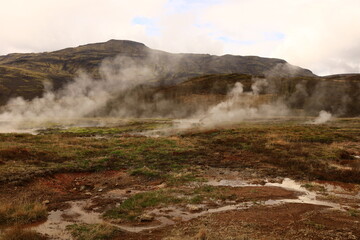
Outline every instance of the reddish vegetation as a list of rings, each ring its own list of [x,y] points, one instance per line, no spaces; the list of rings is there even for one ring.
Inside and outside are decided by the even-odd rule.
[[[352,191],[356,190],[356,185],[349,183],[340,182],[334,181],[315,181],[316,183],[323,184],[330,184],[334,186],[337,186],[343,188],[343,189],[348,191]]]
[[[175,240],[188,239],[197,239],[201,235],[205,239],[213,240],[222,238],[229,239],[259,239],[263,240],[276,239],[293,239],[306,240],[311,239],[315,240],[334,239],[356,239],[360,234],[360,230],[359,225],[353,224],[355,218],[320,206],[305,204],[286,204],[272,207],[261,206],[255,207],[241,211],[232,211],[214,214],[187,222],[157,230],[138,234],[127,234],[125,233],[116,239],[143,240],[147,239],[151,240],[160,239],[171,239]]]
[[[98,189],[111,189],[115,187],[115,184],[118,187],[125,186],[129,187],[135,184],[139,184],[139,180],[136,178],[128,176],[124,171],[105,171],[104,172],[90,173],[66,173],[56,174],[52,176],[39,178],[31,183],[23,186],[16,186],[6,185],[0,189],[0,200],[8,201],[12,199],[16,199],[20,197],[24,197],[29,200],[43,201],[48,200],[49,202],[49,209],[65,208],[64,202],[71,200],[83,199],[89,197],[85,192],[97,192]]]
[[[4,161],[31,161],[32,163],[51,162],[60,162],[60,163],[65,161],[68,159],[65,157],[59,157],[55,152],[40,151],[33,149],[18,147],[10,147],[12,148],[8,148],[0,150],[0,158]]]
[[[233,194],[239,199],[245,201],[254,199],[258,200],[279,199],[287,199],[296,198],[297,193],[295,192],[286,190],[282,188],[276,187],[237,187],[235,188],[230,188],[228,189],[228,193]]]
[[[0,150],[0,155],[2,159],[11,160],[28,160],[34,157],[34,153],[33,155],[27,148],[14,147],[12,148],[4,149]]]

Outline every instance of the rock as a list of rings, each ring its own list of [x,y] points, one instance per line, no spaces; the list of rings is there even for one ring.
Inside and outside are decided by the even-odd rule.
[[[150,222],[154,220],[154,217],[148,214],[144,214],[140,216],[139,215],[138,220],[141,222]]]
[[[183,218],[179,217],[175,217],[171,219],[176,222],[180,222],[183,221]]]
[[[186,208],[191,212],[196,212],[201,210],[203,208],[200,206],[189,204],[185,206],[187,207]]]
[[[230,200],[225,200],[225,203],[228,204],[232,205],[236,204],[236,201]]]
[[[167,187],[167,184],[166,183],[162,183],[162,184],[156,186],[157,189],[162,189]]]
[[[91,196],[93,194],[90,192],[86,192],[85,195]]]
[[[99,191],[97,192],[102,192],[104,190],[101,188],[97,190]]]
[[[49,200],[45,200],[41,203],[44,205],[46,205],[50,203],[50,201]]]

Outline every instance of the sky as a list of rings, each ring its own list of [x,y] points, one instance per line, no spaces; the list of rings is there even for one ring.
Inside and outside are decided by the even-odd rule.
[[[310,69],[319,76],[338,73],[360,73],[360,0],[130,0],[0,0],[0,55],[16,52],[37,52],[52,51],[91,43],[108,41],[112,39],[140,41],[151,48],[177,53],[206,53],[218,55],[230,54],[237,55],[252,55],[285,59],[289,63]]]

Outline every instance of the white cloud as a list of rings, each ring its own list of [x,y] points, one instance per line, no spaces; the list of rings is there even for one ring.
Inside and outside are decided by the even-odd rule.
[[[269,0],[226,0],[222,5],[209,8],[203,15],[203,21],[211,23],[220,33],[232,38],[244,41],[253,41],[257,43],[247,46],[240,46],[237,50],[234,46],[229,49],[239,54],[243,53],[283,58],[294,64],[309,68],[319,74],[326,74],[338,72],[360,72],[360,49],[359,45],[360,35],[360,0],[319,0],[315,1],[309,0]],[[265,32],[276,32],[284,34],[284,38],[277,41],[268,41],[262,37]]]
[[[47,51],[94,42],[106,41],[110,39],[128,39],[142,42],[153,48],[174,52],[189,52],[219,54],[255,55],[282,58],[293,64],[308,68],[319,74],[325,74],[341,72],[360,72],[360,25],[360,0],[213,0],[209,1],[197,0],[192,1],[186,0],[105,0],[101,1],[91,0],[0,0],[0,55],[12,52]],[[152,20],[152,27],[145,24],[133,24],[136,17]]]
[[[162,11],[166,0],[153,0],[149,1],[135,0],[131,1],[121,0],[105,0],[101,1],[91,0],[15,0],[9,1],[1,0],[0,17],[0,53],[7,53],[13,51],[37,51],[52,50],[92,42],[105,41],[112,38],[141,40],[146,38],[145,26],[133,26],[132,19],[137,16],[145,16],[151,18],[159,15]]]

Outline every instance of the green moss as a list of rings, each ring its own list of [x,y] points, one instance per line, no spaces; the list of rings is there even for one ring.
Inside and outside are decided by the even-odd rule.
[[[160,178],[163,176],[159,171],[145,167],[140,168],[134,169],[130,171],[130,175],[135,176],[140,176],[145,177],[149,179],[153,179]]]
[[[113,218],[117,219],[118,218],[130,220],[134,220],[140,215],[141,215],[143,210],[152,207],[156,207],[161,205],[165,205],[179,203],[183,201],[182,199],[176,196],[176,194],[170,191],[158,190],[159,191],[154,191],[135,194],[126,200],[118,207],[107,211],[104,215],[104,217],[109,218]]]
[[[71,235],[73,236],[75,240],[104,240],[111,239],[115,236],[120,232],[120,230],[114,227],[104,224],[75,224],[67,226],[67,230],[70,231]]]
[[[348,211],[349,215],[353,217],[357,217],[360,216],[360,211],[356,209],[349,209]]]

